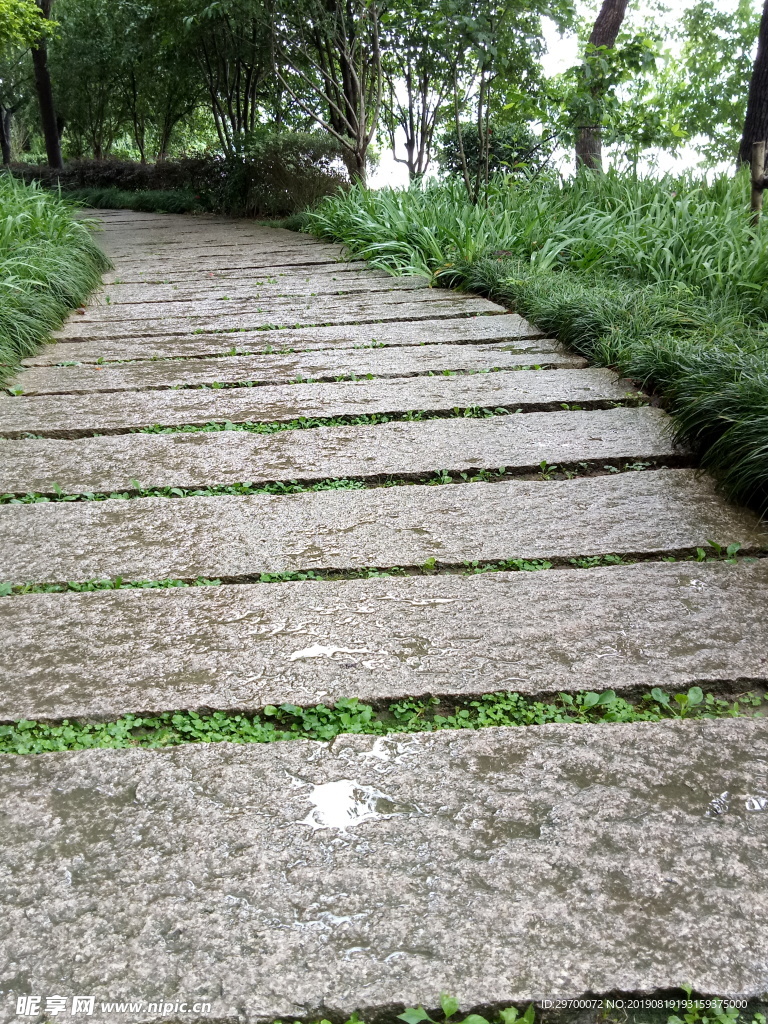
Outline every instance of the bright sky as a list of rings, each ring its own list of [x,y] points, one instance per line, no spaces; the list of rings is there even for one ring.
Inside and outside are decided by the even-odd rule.
[[[551,75],[560,73],[577,63],[580,54],[576,36],[572,34],[561,37],[553,22],[544,18],[544,36],[548,51],[542,61],[545,73]],[[391,153],[387,150],[382,152],[378,169],[371,177],[371,187],[404,186],[409,182],[406,166],[395,162]],[[664,152],[655,154],[658,161],[659,170],[679,172],[696,167],[699,157],[691,150],[683,147],[676,158]],[[679,22],[682,13],[687,7],[692,6],[693,0],[663,0],[668,11],[663,20],[670,25]],[[585,17],[591,18],[596,15],[601,0],[592,0],[579,5]],[[715,0],[716,6],[724,10],[735,10],[738,0]],[[629,18],[633,9],[638,9],[638,0],[631,0]]]

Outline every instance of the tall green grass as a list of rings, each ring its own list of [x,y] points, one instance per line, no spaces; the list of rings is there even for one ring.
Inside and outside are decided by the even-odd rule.
[[[747,177],[719,177],[711,183],[697,177],[644,179],[612,173],[600,177],[586,173],[567,183],[555,178],[519,182],[497,177],[477,206],[469,203],[461,185],[453,182],[400,191],[367,192],[359,188],[326,201],[305,216],[308,231],[343,243],[381,268],[429,276],[434,282],[471,288],[504,302],[599,365],[609,365],[658,393],[673,416],[678,437],[699,449],[703,464],[715,472],[734,498],[768,508],[768,222],[753,230],[749,222]]]
[[[62,323],[70,311],[85,302],[100,280],[100,274],[111,265],[94,241],[88,228],[75,220],[73,207],[52,193],[41,190],[36,184],[26,185],[6,175],[0,175],[0,383],[8,379],[21,359],[33,353],[41,342]]]

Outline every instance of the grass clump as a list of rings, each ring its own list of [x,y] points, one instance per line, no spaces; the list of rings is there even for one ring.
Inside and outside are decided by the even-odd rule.
[[[463,286],[501,301],[598,364],[611,366],[658,393],[673,417],[678,438],[698,448],[704,465],[715,472],[734,497],[768,508],[768,226],[764,220],[753,230],[749,218],[747,177],[644,179],[612,172],[602,176],[585,173],[568,182],[550,176],[529,180],[496,177],[479,204],[469,204],[462,186],[454,182],[370,193],[355,187],[346,195],[327,199],[305,219],[313,234],[340,241],[375,265],[402,273],[427,275],[436,283]]]
[[[0,753],[30,754],[97,748],[156,748],[203,742],[263,743],[300,739],[328,741],[341,734],[383,735],[459,729],[477,729],[493,726],[534,726],[560,722],[568,724],[654,722],[663,720],[761,716],[764,698],[751,692],[731,702],[702,691],[696,686],[672,696],[657,687],[634,702],[619,696],[612,690],[560,695],[548,702],[513,692],[496,692],[443,705],[438,697],[406,698],[379,709],[356,698],[342,698],[330,706],[320,704],[305,708],[289,703],[267,706],[255,714],[221,711],[171,711],[146,715],[129,714],[108,723],[65,720],[57,723],[23,720],[0,725]]]
[[[21,359],[34,353],[41,342],[54,330],[61,326],[70,311],[83,304],[99,283],[101,273],[109,267],[109,261],[95,243],[87,226],[74,220],[73,209],[55,194],[44,191],[35,184],[26,185],[6,175],[0,175],[0,383],[10,378]]]

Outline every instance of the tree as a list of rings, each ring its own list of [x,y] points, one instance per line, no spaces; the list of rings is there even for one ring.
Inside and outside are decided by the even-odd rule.
[[[29,77],[26,50],[20,49],[8,50],[6,55],[0,58],[0,150],[3,164],[10,164],[12,157],[12,126],[14,114],[28,101],[28,83]]]
[[[546,14],[562,28],[573,20],[573,7],[569,0],[548,3],[543,0],[527,0],[523,4],[504,0],[442,0],[445,19],[450,28],[449,42],[452,73],[452,109],[457,151],[461,172],[470,200],[476,202],[489,178],[491,159],[491,119],[495,118],[499,124],[527,121],[532,112],[532,98],[541,85],[541,58],[544,48],[540,16]],[[473,114],[479,157],[476,174],[472,172],[464,143],[462,119],[465,112]]]
[[[29,47],[39,40],[45,29],[40,9],[34,0],[0,0],[0,52],[4,52],[15,47]]]
[[[753,67],[749,88],[746,113],[738,157],[740,164],[751,162],[752,143],[762,141],[768,138],[768,0],[765,0],[758,33],[757,52]]]
[[[603,0],[602,6],[598,14],[587,43],[584,65],[585,78],[592,79],[588,91],[592,102],[591,107],[593,114],[599,114],[602,93],[600,76],[594,73],[595,58],[599,58],[604,51],[613,49],[626,12],[628,0]],[[598,171],[602,171],[602,150],[600,120],[599,116],[594,116],[592,124],[582,124],[577,126],[575,152],[577,169],[582,166]]]
[[[377,132],[383,96],[380,11],[376,0],[293,0],[276,13],[274,42],[277,77],[297,108],[331,134],[342,147],[351,179],[365,184],[368,150]]]
[[[246,136],[259,124],[261,108],[270,103],[274,88],[272,69],[270,13],[264,0],[195,0],[196,11],[184,18],[184,24],[190,34],[189,44],[201,71],[220,143],[224,153],[231,157],[242,154]]]
[[[32,48],[32,54],[35,82],[48,163],[53,168],[63,167],[59,132],[48,64],[47,48],[45,34],[41,34]],[[50,21],[51,8],[53,0],[37,0],[42,16],[46,21]]]
[[[432,0],[401,0],[396,6],[387,11],[383,19],[382,62],[386,87],[383,100],[385,125],[389,136],[394,159],[408,167],[410,181],[423,176],[429,167],[436,128],[450,116],[450,104],[446,102],[451,92],[452,72],[446,44],[446,22],[438,5]],[[399,130],[404,135],[405,157],[398,157],[396,147],[396,135]]]

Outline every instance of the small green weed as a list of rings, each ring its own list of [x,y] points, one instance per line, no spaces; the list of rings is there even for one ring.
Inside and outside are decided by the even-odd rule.
[[[331,707],[324,704],[302,707],[289,703],[265,706],[260,713],[175,711],[144,715],[129,714],[110,722],[87,722],[67,719],[57,723],[24,720],[0,725],[0,753],[30,754],[94,748],[165,747],[198,742],[266,743],[296,739],[330,740],[343,733],[374,735],[459,729],[476,729],[492,726],[532,726],[553,723],[571,724],[653,722],[682,717],[701,719],[762,716],[764,699],[749,692],[731,703],[708,693],[698,700],[697,686],[685,693],[670,697],[658,689],[632,703],[611,690],[600,693],[559,694],[556,700],[545,702],[514,692],[499,692],[457,700],[450,706],[443,706],[437,697],[407,698],[379,710],[354,698],[339,699]]]

